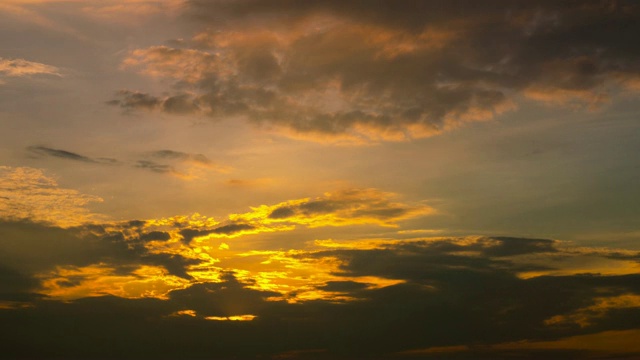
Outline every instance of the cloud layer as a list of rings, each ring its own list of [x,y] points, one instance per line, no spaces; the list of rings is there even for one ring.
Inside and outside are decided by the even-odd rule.
[[[235,254],[208,268],[210,280],[179,277],[154,270],[153,264],[169,265],[168,258],[157,258],[159,250],[135,251],[140,237],[128,237],[106,242],[119,245],[122,252],[111,258],[101,258],[101,266],[58,267],[56,277],[39,275],[37,280],[14,270],[1,268],[2,278],[15,284],[0,293],[4,309],[0,309],[4,338],[9,340],[5,353],[14,356],[112,356],[119,357],[162,356],[232,356],[253,358],[257,356],[300,358],[371,357],[400,358],[416,356],[425,358],[475,357],[504,358],[517,353],[524,358],[638,355],[633,343],[640,309],[640,289],[638,285],[638,253],[603,249],[581,249],[562,246],[558,241],[539,239],[479,237],[440,238],[391,241],[344,242],[326,249],[322,244],[294,251]],[[621,265],[616,274],[583,273],[585,259],[602,260]],[[291,281],[288,292],[263,282],[271,267]],[[75,293],[74,300],[64,302],[38,295],[43,286]],[[561,276],[523,276],[530,271],[568,270],[577,262],[583,267]],[[109,285],[126,290],[117,296],[78,291],[91,285],[94,291],[107,290]],[[192,276],[196,276],[203,263],[176,257]],[[301,278],[304,265],[315,268],[315,277]],[[165,242],[166,236],[156,232],[146,240]],[[600,339],[599,346],[581,346],[588,338]],[[118,230],[124,233],[143,225],[134,222]],[[126,258],[130,266],[115,270]],[[137,287],[144,287],[149,291],[134,295]],[[82,345],[71,339],[82,335]],[[618,334],[617,343],[608,334]],[[59,330],[52,333],[46,323]],[[100,347],[107,339],[110,347]]]
[[[373,189],[352,189],[254,207],[246,213],[232,214],[218,220],[197,214],[145,220],[85,222],[92,216],[82,207],[92,199],[57,187],[54,182],[35,169],[5,168],[2,187],[9,190],[0,199],[8,208],[0,214],[0,304],[1,334],[8,344],[4,354],[14,357],[145,357],[210,356],[316,358],[357,357],[506,357],[516,353],[525,357],[638,355],[633,345],[640,311],[639,252],[602,248],[579,248],[556,240],[489,236],[378,238],[315,239],[309,229],[363,226],[389,228],[414,218],[432,214],[435,210],[425,205],[400,202],[396,195]],[[283,249],[272,246],[251,247],[251,238],[294,231],[299,239]],[[592,338],[611,339],[611,333],[620,335],[618,342],[603,342],[597,347],[580,347],[580,341]],[[65,219],[76,219],[76,223],[67,223],[41,215],[33,209],[57,209]],[[203,159],[174,151],[153,152],[155,157]],[[26,215],[15,214],[16,202],[34,204]],[[79,345],[74,339],[80,336],[85,340]]]
[[[350,2],[348,6],[336,1],[298,3],[284,0],[265,3],[250,0],[211,2],[195,0],[188,2],[190,11],[209,29],[171,47],[163,45],[133,50],[122,65],[149,76],[172,80],[174,84],[171,95],[160,96],[129,90],[122,90],[111,103],[129,110],[138,109],[180,114],[201,114],[216,118],[242,118],[292,136],[320,139],[348,139],[352,141],[400,140],[433,135],[469,122],[488,120],[516,108],[521,97],[550,104],[583,108],[600,106],[622,90],[635,90],[640,74],[637,43],[631,34],[637,33],[640,13],[637,4],[628,1],[546,2],[531,4],[496,1],[480,4],[469,1],[455,1],[445,5],[430,1],[415,3],[400,1]]]

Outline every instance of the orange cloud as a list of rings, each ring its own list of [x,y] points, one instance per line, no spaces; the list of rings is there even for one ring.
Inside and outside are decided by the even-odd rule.
[[[47,75],[62,76],[59,69],[53,66],[48,65],[36,62],[33,62],[22,59],[6,59],[0,57],[0,75],[11,77],[21,77],[33,75]]]
[[[91,203],[103,201],[100,197],[82,194],[76,190],[60,188],[54,179],[45,175],[42,170],[25,167],[14,168],[0,165],[0,218],[7,220],[26,220],[36,222],[42,222],[62,227],[69,227],[91,222],[105,221],[106,217],[91,212],[86,206]]]

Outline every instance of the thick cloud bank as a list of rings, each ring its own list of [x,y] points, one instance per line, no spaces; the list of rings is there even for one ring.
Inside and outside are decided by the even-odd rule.
[[[379,141],[408,139],[434,135],[470,122],[489,120],[503,113],[516,109],[523,98],[550,104],[585,109],[600,107],[621,92],[638,90],[640,82],[639,47],[635,34],[640,33],[640,8],[633,1],[547,1],[539,2],[489,1],[386,1],[205,1],[188,1],[187,13],[199,20],[205,30],[188,39],[131,51],[122,66],[149,76],[172,80],[173,88],[170,94],[161,96],[123,89],[111,103],[129,111],[137,109],[183,115],[198,114],[218,119],[241,118],[288,135],[319,140]]]

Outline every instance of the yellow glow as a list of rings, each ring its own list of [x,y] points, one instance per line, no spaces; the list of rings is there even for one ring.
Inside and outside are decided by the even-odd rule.
[[[197,315],[196,311],[194,310],[186,309],[188,310],[181,310],[171,314],[170,316],[183,316],[196,317]]]
[[[205,317],[206,320],[221,321],[251,321],[253,320],[258,316],[254,315],[237,315],[235,316],[221,317],[215,316],[211,316]]]
[[[115,275],[115,269],[104,265],[91,265],[84,267],[58,267],[53,271],[47,274],[41,274],[42,284],[41,292],[50,297],[68,300],[86,297],[112,295],[127,298],[135,298],[152,297],[165,299],[168,292],[172,290],[184,288],[189,285],[189,281],[172,275],[168,275],[163,268],[150,266],[141,266],[131,275]]]
[[[214,227],[220,223],[213,218],[205,216],[198,213],[194,213],[190,215],[183,215],[157,219],[151,219],[146,221],[145,227],[172,227],[180,225],[181,227],[200,228],[207,228]]]
[[[60,188],[54,179],[45,175],[42,170],[25,167],[14,168],[0,165],[0,218],[20,221],[25,220],[36,222],[43,222],[62,227],[71,227],[106,220],[104,216],[92,213],[87,209],[87,205],[93,202],[103,202],[100,197],[82,194],[75,190]]]
[[[611,259],[591,254],[584,254],[578,253],[568,256],[564,252],[561,256],[555,257],[551,254],[546,254],[542,257],[537,258],[532,256],[527,263],[538,265],[548,265],[552,258],[557,260],[553,262],[554,269],[546,270],[541,270],[518,273],[518,277],[522,279],[528,279],[540,276],[567,276],[579,274],[597,274],[606,276],[636,274],[640,271],[640,264],[634,261],[628,260]]]
[[[594,299],[595,304],[578,310],[570,314],[553,316],[545,321],[546,325],[554,326],[570,324],[577,324],[583,328],[592,325],[595,320],[605,317],[608,312],[617,309],[621,309],[640,308],[640,295],[630,294],[626,294],[612,297],[601,297]]]

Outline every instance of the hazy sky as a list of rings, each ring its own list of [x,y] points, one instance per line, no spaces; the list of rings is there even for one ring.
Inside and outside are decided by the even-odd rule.
[[[640,319],[640,41],[640,4],[630,1],[194,0],[0,0],[0,317],[9,357],[325,358],[506,357],[606,357],[639,355]]]

